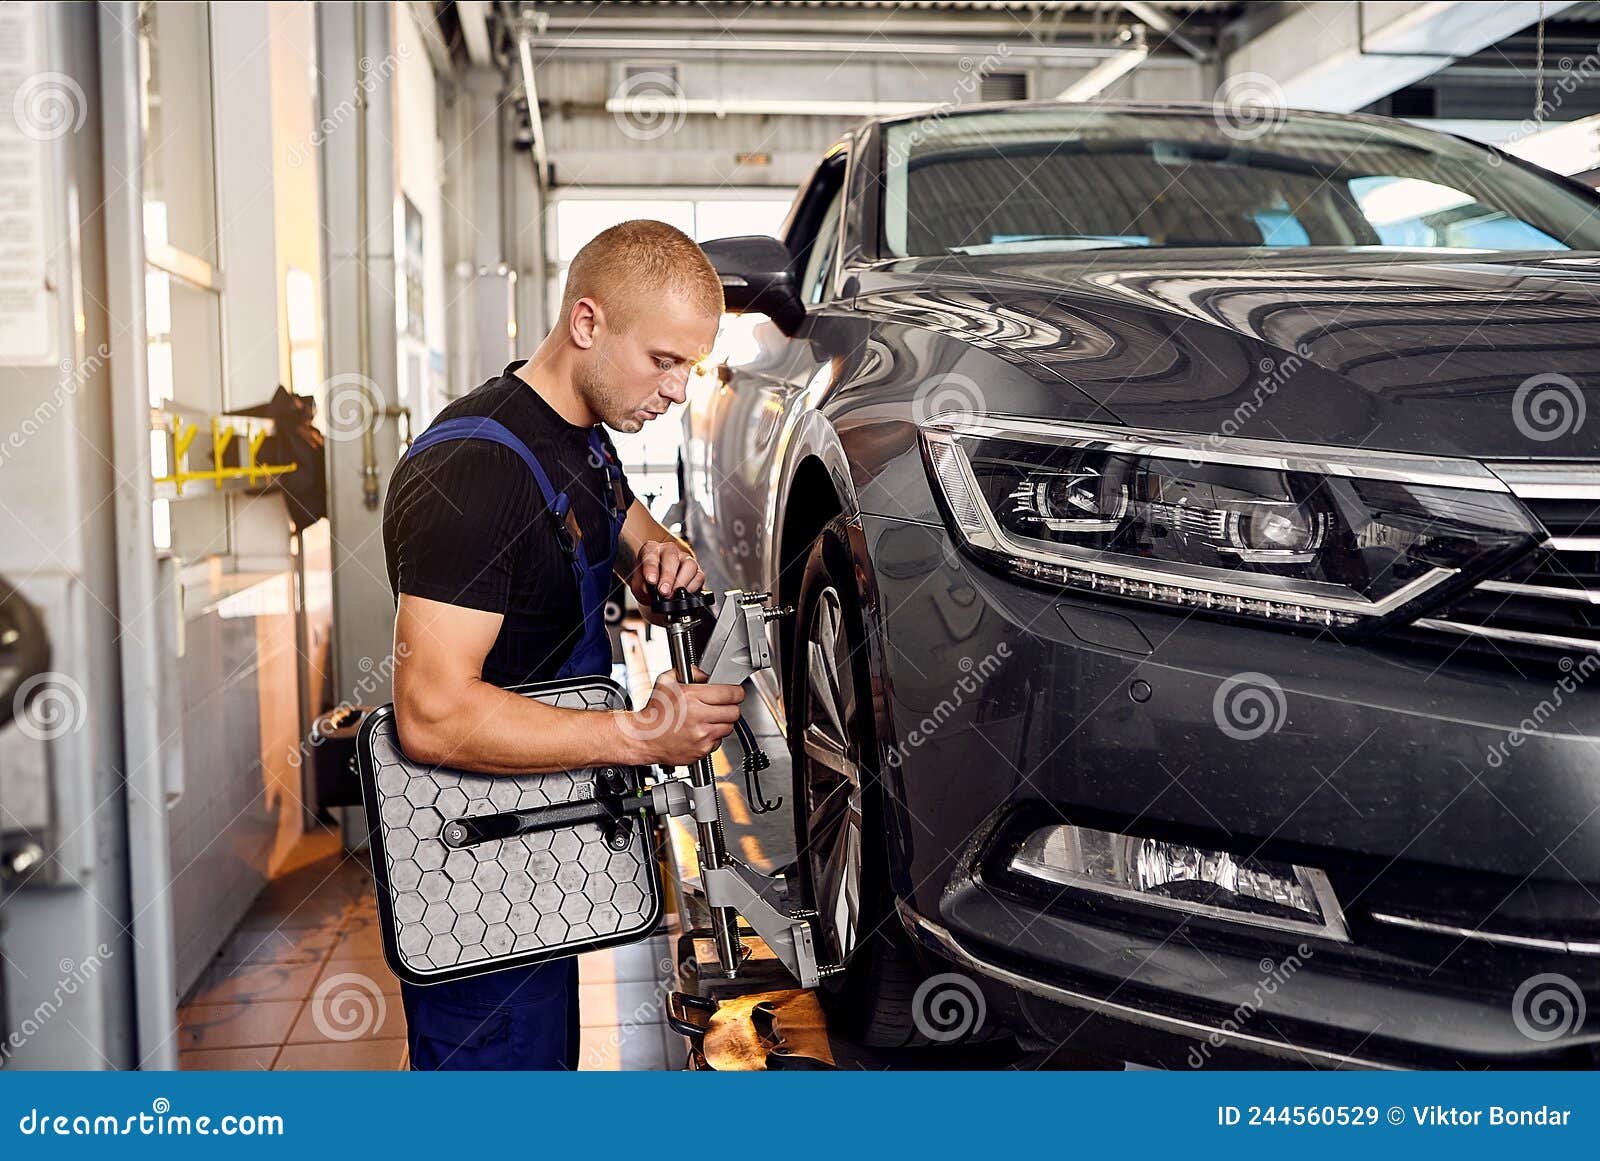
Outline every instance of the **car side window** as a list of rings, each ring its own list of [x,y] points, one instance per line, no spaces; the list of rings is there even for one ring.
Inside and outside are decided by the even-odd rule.
[[[827,297],[835,262],[843,199],[843,188],[834,193],[821,222],[808,256],[800,285],[802,300],[808,305],[818,304]]]

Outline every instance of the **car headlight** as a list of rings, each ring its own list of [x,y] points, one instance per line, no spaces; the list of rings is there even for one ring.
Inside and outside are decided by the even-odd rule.
[[[1501,481],[1476,461],[1442,459],[968,414],[944,414],[921,427],[926,458],[949,516],[965,546],[990,563],[1043,583],[1226,615],[1337,628],[1371,626],[1438,600],[1536,545],[1543,531]]]

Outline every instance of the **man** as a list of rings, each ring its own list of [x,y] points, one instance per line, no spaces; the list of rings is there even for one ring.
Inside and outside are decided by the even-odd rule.
[[[391,480],[382,521],[389,577],[396,599],[394,702],[400,744],[414,760],[493,774],[543,773],[606,764],[686,765],[714,749],[738,720],[741,687],[679,683],[670,670],[656,681],[649,703],[635,714],[558,709],[508,691],[508,685],[611,672],[611,652],[601,610],[613,570],[648,611],[652,594],[701,589],[705,579],[688,545],[670,535],[632,495],[601,424],[631,434],[685,398],[687,376],[714,341],[723,304],[719,278],[695,242],[662,222],[636,220],[605,230],[579,252],[570,266],[558,321],[532,356],[448,405],[413,445]],[[428,987],[402,985],[414,1069],[574,1069],[578,1034],[576,959],[566,959]]]

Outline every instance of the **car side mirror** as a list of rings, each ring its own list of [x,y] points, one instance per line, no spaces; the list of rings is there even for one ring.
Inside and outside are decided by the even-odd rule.
[[[747,235],[710,240],[701,247],[722,279],[726,311],[733,313],[766,313],[785,335],[793,336],[805,316],[805,307],[796,288],[788,248],[771,236]]]

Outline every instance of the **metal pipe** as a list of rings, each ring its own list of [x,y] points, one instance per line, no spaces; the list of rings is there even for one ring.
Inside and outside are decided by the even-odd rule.
[[[363,504],[370,510],[378,509],[380,493],[374,430],[383,411],[371,381],[370,265],[367,137],[368,127],[367,77],[370,62],[366,54],[365,6],[357,3],[354,7],[354,49],[356,56],[356,212],[357,232],[356,265],[358,273],[357,289],[358,371],[362,390],[367,397],[362,436],[362,470]]]
[[[1062,101],[1085,101],[1097,96],[1145,61],[1149,54],[1143,26],[1136,26],[1118,40],[1124,46],[1117,56],[1104,60],[1088,73],[1061,92],[1056,99]]]
[[[859,37],[767,38],[743,36],[673,37],[608,35],[550,34],[530,36],[530,46],[567,55],[577,52],[680,54],[698,59],[710,54],[745,56],[780,54],[803,56],[843,56],[854,60],[889,59],[905,63],[910,59],[974,57],[995,49],[996,45],[957,41],[862,41]],[[1123,50],[1115,45],[1093,44],[1045,45],[1031,43],[1007,44],[1008,61],[1065,62],[1102,59],[1119,55]]]
[[[895,34],[908,37],[941,36],[992,43],[995,38],[1026,38],[1043,42],[1073,36],[1091,38],[1101,33],[1102,23],[1058,9],[1046,28],[1040,26],[1049,4],[1043,5],[1029,21],[1008,15],[993,19],[969,10],[954,20],[903,8],[892,13]],[[730,18],[714,12],[703,16],[646,14],[608,15],[600,11],[604,3],[575,14],[538,9],[552,32],[570,31],[631,33],[649,37],[667,33],[690,35],[726,33]],[[873,36],[885,26],[884,14],[853,13],[840,5],[830,6],[826,17],[810,18],[800,15],[764,17],[746,8],[737,13],[737,27],[741,33],[769,33],[785,35]]]
[[[293,613],[297,664],[295,668],[299,738],[309,739],[315,716],[312,709],[308,675],[310,661],[309,631],[307,615],[307,581],[303,530],[297,528],[291,533]],[[317,799],[311,762],[301,762],[300,767],[300,782],[299,791],[303,817],[308,828],[314,822],[315,814],[308,804],[314,802],[319,810],[322,804]]]
[[[532,56],[531,39],[534,32],[525,22],[517,37],[517,47],[525,97],[528,107],[537,182],[541,200],[545,194],[548,169],[548,154],[538,99],[538,92]],[[542,32],[545,21],[541,19],[535,29]]]

